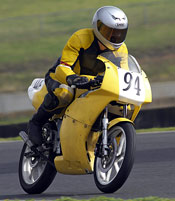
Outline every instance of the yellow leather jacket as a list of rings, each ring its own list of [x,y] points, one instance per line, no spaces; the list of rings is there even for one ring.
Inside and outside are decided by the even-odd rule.
[[[98,55],[103,52],[99,48],[98,41],[93,32],[93,29],[91,29],[85,28],[87,29],[83,29],[79,30],[73,34],[67,42],[62,52],[62,55],[58,63],[51,69],[49,71],[46,75],[46,79],[50,78],[64,84],[67,84],[66,79],[67,76],[74,74],[83,75],[87,75],[88,77],[95,76],[100,73],[104,72],[104,65],[101,65],[101,63],[97,58]],[[115,52],[125,53],[129,53],[128,52],[127,48],[124,42],[119,49],[115,50]],[[112,51],[110,50],[103,50],[106,51]]]

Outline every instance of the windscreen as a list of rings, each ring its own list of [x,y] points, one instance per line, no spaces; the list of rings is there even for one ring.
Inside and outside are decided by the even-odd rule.
[[[118,67],[121,68],[132,71],[132,72],[141,73],[141,69],[138,63],[135,58],[131,55],[124,53],[120,53],[116,51],[107,51],[100,54],[100,55],[104,57],[110,61]]]

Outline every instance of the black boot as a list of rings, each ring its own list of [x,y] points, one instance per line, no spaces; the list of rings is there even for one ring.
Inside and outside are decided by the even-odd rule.
[[[28,132],[29,138],[32,142],[33,143],[38,146],[42,144],[43,140],[42,135],[42,126],[46,123],[48,119],[52,117],[52,114],[51,113],[46,111],[43,106],[44,105],[41,105],[38,110],[36,114],[34,114],[32,118],[29,122],[28,127]]]

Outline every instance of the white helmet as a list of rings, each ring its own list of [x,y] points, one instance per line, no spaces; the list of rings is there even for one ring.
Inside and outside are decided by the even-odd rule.
[[[94,33],[98,40],[109,49],[112,50],[118,49],[122,44],[125,40],[127,32],[128,26],[128,21],[127,17],[124,12],[120,9],[116,7],[112,6],[105,6],[100,8],[99,8],[94,15],[92,22]]]

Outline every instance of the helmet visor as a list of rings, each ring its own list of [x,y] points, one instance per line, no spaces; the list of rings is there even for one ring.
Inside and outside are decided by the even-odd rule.
[[[127,32],[127,28],[123,29],[119,29],[111,28],[104,24],[99,20],[97,22],[97,28],[99,32],[104,38],[112,43],[117,43],[115,44],[121,43],[125,40]]]

